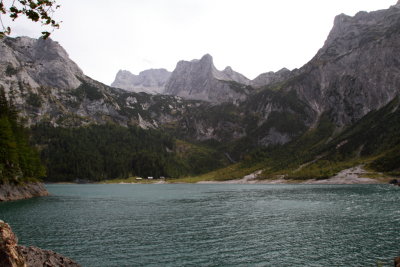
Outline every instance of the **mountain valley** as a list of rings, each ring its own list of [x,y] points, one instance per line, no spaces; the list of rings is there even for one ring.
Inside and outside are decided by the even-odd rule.
[[[312,60],[299,69],[289,70],[284,68],[277,72],[265,72],[252,81],[228,67],[222,71],[215,69],[212,56],[207,54],[198,60],[180,61],[172,72],[162,69],[147,70],[135,75],[127,71],[119,71],[112,86],[107,86],[85,75],[57,42],[25,37],[0,39],[0,87],[19,111],[23,124],[31,129],[33,143],[38,147],[48,171],[45,179],[49,181],[67,181],[82,180],[95,181],[133,176],[180,177],[206,174],[217,180],[237,179],[260,170],[258,179],[275,179],[280,176],[296,180],[329,178],[343,169],[361,165],[375,172],[383,172],[390,175],[399,175],[400,165],[399,109],[400,71],[400,3],[385,10],[358,13],[353,17],[341,14],[335,18],[334,25],[325,43]]]

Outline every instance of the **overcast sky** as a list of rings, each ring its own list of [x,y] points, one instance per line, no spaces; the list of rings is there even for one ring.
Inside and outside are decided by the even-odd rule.
[[[333,24],[334,17],[341,12],[351,16],[360,11],[370,11],[387,8],[398,1],[396,0],[222,0],[60,0],[61,7],[56,14],[59,19],[63,21],[60,29],[55,31],[51,37],[62,45],[71,57],[82,69],[86,75],[107,84],[111,84],[118,70],[124,69],[136,74],[143,70],[151,68],[165,68],[172,72],[179,60],[188,60],[197,59],[207,53],[212,54],[217,69],[222,69],[228,66],[252,79],[262,72],[276,71],[284,67],[291,69],[300,67],[312,58],[323,44]],[[13,35],[23,35],[38,38],[42,29],[37,25],[18,19],[12,25]]]

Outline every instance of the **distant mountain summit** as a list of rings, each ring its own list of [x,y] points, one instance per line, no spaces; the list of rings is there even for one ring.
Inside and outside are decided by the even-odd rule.
[[[251,81],[241,74],[235,71],[229,66],[222,71],[217,70],[214,65],[212,55],[206,54],[200,60],[184,61],[180,61],[172,73],[164,69],[153,69],[142,71],[139,75],[135,75],[128,71],[124,70],[120,70],[111,86],[133,92],[145,92],[151,94],[165,94],[179,96],[191,100],[200,100],[219,103],[224,102],[234,102],[238,100],[244,100],[251,90],[247,86],[251,84]]]
[[[251,81],[251,85],[255,87],[261,87],[266,86],[284,81],[290,77],[291,73],[291,71],[286,68],[282,68],[282,69],[276,72],[269,72],[263,73],[258,76],[253,80]]]
[[[126,70],[120,70],[117,74],[115,79],[111,86],[129,91],[136,92],[145,92],[151,94],[162,94],[164,91],[165,85],[172,73],[164,69],[151,69],[140,72],[139,75],[135,75],[130,72]]]
[[[246,77],[232,70],[232,68],[228,67],[223,71],[217,70],[213,63],[212,55],[206,54],[200,60],[184,61],[180,61],[177,65],[166,85],[164,93],[182,97],[186,99],[200,100],[217,103],[226,102],[233,102],[246,99],[246,97],[251,91],[251,87],[246,86],[251,82]]]
[[[230,80],[231,80],[241,84],[249,85],[250,84],[250,80],[248,78],[241,74],[235,71],[229,66],[228,66],[221,72],[226,76],[221,79],[229,81]]]

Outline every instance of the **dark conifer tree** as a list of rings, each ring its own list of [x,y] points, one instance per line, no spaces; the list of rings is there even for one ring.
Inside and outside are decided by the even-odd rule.
[[[26,130],[19,122],[17,111],[12,101],[7,101],[4,89],[0,87],[0,183],[18,183],[31,178],[38,178],[44,176],[45,172],[40,160],[38,153],[35,148],[31,147],[29,143],[29,136]]]

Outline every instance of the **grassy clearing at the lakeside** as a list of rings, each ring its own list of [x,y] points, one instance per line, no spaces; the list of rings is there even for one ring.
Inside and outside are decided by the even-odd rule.
[[[140,184],[151,184],[156,183],[164,180],[158,179],[141,179],[137,180],[138,177],[128,177],[130,178],[122,179],[117,179],[105,180],[98,183],[101,184],[131,184],[135,183]]]
[[[131,177],[124,179],[119,179],[105,180],[98,183],[105,184],[116,184],[125,183],[150,184],[157,183],[161,181],[165,181],[167,183],[196,183],[202,181],[223,181],[239,179],[243,178],[244,176],[259,170],[261,166],[257,165],[249,167],[245,167],[241,164],[236,164],[223,168],[204,174],[197,176],[193,176],[178,178],[156,179],[145,179],[137,180],[137,177]]]
[[[348,169],[360,165],[362,165],[362,161],[358,160],[355,160],[343,162],[336,162],[325,160],[320,160],[313,162],[304,164],[300,166],[295,169],[291,169],[283,170],[276,172],[268,173],[268,171],[263,171],[262,178],[266,179],[270,179],[278,176],[285,177],[285,179],[296,180],[302,180],[315,179],[320,180],[327,179],[334,176],[343,170]]]
[[[334,176],[343,170],[352,168],[360,165],[366,171],[359,174],[360,177],[373,179],[377,181],[377,183],[386,183],[393,179],[393,175],[388,175],[383,173],[377,172],[365,166],[365,161],[354,160],[349,162],[321,162],[317,164],[313,163],[293,171],[289,169],[274,173],[265,172],[259,175],[258,180],[270,180],[283,179],[287,181],[287,183],[299,183],[299,182],[313,179],[320,180],[328,179]],[[221,182],[231,180],[237,180],[241,179],[245,176],[262,169],[262,166],[258,165],[249,167],[245,167],[240,164],[236,164],[211,172],[197,176],[178,178],[156,179],[141,179],[137,180],[137,177],[131,177],[124,179],[116,179],[101,181],[100,184],[144,184],[169,183],[196,183],[204,181],[210,181]]]
[[[249,167],[245,167],[239,163],[238,164],[234,164],[224,168],[220,169],[204,174],[198,176],[188,177],[176,179],[168,179],[167,182],[172,183],[195,183],[203,181],[219,181],[236,180],[241,179],[245,176],[254,172],[261,169],[261,165],[256,165]]]
[[[328,179],[336,175],[341,171],[359,166],[362,168],[363,172],[355,174],[360,177],[373,179],[380,183],[387,183],[395,176],[389,173],[378,172],[369,166],[378,156],[372,157],[358,158],[342,161],[334,161],[322,158],[300,165],[296,165],[280,170],[273,170],[271,162],[266,162],[250,164],[240,163],[235,164],[210,172],[201,175],[178,178],[156,179],[140,179],[138,181],[136,176],[125,179],[113,179],[99,182],[103,184],[116,184],[129,183],[140,184],[169,183],[196,183],[204,181],[212,181],[221,182],[231,180],[238,180],[243,178],[247,175],[263,170],[261,174],[258,175],[257,179],[262,180],[272,180],[283,179],[290,183],[297,183],[308,180],[323,180]]]

